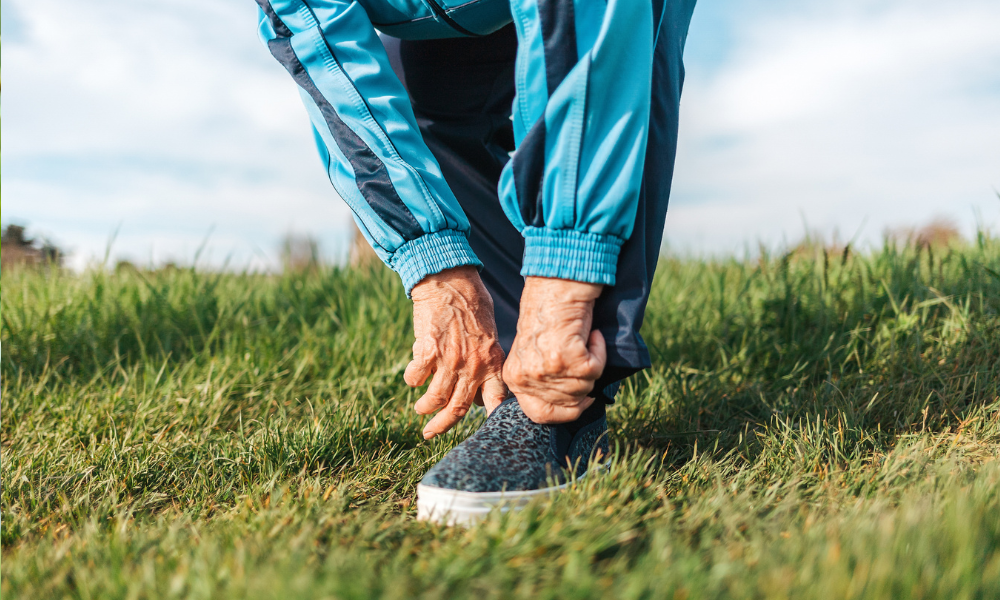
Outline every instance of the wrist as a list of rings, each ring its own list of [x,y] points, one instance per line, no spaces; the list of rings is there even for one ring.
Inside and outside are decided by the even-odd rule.
[[[525,280],[525,285],[523,294],[544,296],[554,301],[581,302],[593,303],[603,291],[604,285],[577,281],[537,276],[527,276]]]
[[[399,274],[408,297],[417,283],[428,276],[454,267],[467,266],[482,267],[481,263],[472,250],[465,233],[452,229],[448,229],[435,232],[427,233],[405,243],[393,252],[386,264]]]
[[[411,289],[411,299],[415,302],[432,301],[446,295],[452,295],[456,293],[466,297],[480,295],[484,288],[478,270],[475,266],[468,265],[447,269],[424,277]]]

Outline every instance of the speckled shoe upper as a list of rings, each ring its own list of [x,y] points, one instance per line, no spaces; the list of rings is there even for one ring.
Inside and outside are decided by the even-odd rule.
[[[607,425],[604,416],[572,435],[562,426],[541,425],[533,422],[524,414],[515,398],[510,398],[495,410],[477,432],[450,452],[425,475],[421,483],[426,486],[469,492],[526,491],[548,487],[550,479],[557,484],[565,483],[568,465],[576,465],[577,477],[584,473],[592,457],[599,451],[598,456],[608,456]]]

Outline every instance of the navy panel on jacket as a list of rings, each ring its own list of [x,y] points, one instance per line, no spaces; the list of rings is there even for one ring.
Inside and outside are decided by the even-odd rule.
[[[310,97],[320,110],[340,150],[348,159],[354,171],[357,187],[366,201],[380,218],[408,241],[421,236],[423,231],[416,219],[399,197],[390,179],[385,166],[371,148],[351,129],[342,120],[332,105],[318,89],[295,54],[291,42],[291,31],[284,25],[271,8],[268,0],[257,0],[271,20],[278,37],[268,42],[268,47],[273,57],[287,70],[294,80]]]

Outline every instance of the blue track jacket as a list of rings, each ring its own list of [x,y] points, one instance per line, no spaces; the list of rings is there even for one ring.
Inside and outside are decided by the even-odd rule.
[[[392,70],[376,29],[394,37],[417,39],[488,34],[513,21],[517,30],[516,95],[512,112],[517,149],[503,171],[498,191],[505,213],[526,239],[522,274],[614,285],[619,250],[633,230],[643,169],[650,107],[653,46],[657,28],[650,0],[257,0],[260,7],[259,37],[297,83],[311,119],[320,153],[335,189],[353,211],[359,227],[382,260],[399,274],[408,293],[425,276],[462,265],[482,265],[468,244],[469,223],[422,138],[404,88]]]

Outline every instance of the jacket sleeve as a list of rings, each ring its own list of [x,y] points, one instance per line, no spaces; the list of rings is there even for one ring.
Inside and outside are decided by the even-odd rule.
[[[644,164],[650,108],[654,29],[651,2],[640,0],[510,0],[519,43],[513,116],[517,149],[503,171],[500,184],[500,195],[506,215],[526,239],[522,276],[545,276],[614,286],[619,248],[631,236],[636,214]]]
[[[313,125],[321,155],[334,188],[352,209],[358,226],[383,261],[400,275],[408,296],[413,286],[426,276],[452,267],[481,264],[468,244],[469,222],[446,182],[438,164],[421,137],[405,90],[391,69],[386,53],[363,7],[351,0],[257,0],[260,7],[259,35],[275,59],[289,72],[298,87]]]

